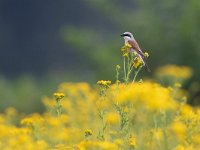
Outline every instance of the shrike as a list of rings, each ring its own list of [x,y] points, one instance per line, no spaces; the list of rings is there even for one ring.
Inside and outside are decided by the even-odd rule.
[[[131,46],[130,51],[131,52],[136,52],[136,53],[140,58],[142,61],[144,65],[150,73],[150,70],[145,60],[145,58],[144,54],[139,46],[137,42],[133,36],[133,34],[129,32],[126,32],[120,35],[124,38],[125,41],[125,44],[129,44]]]

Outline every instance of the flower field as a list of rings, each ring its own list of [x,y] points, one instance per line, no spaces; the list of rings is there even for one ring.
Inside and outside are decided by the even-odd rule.
[[[22,114],[17,112],[15,108],[7,108],[4,113],[0,113],[0,149],[5,150],[74,150],[196,150],[200,149],[200,109],[187,104],[187,100],[188,92],[181,87],[192,75],[192,71],[189,67],[170,65],[157,69],[155,76],[156,80],[138,80],[137,76],[144,65],[137,55],[128,51],[129,45],[125,45],[122,49],[124,63],[122,71],[119,65],[116,66],[116,80],[113,84],[110,80],[99,80],[96,85],[91,86],[87,83],[61,83],[56,92],[50,97],[44,97],[42,101],[46,109],[43,113]],[[150,56],[146,52],[145,57]]]
[[[129,149],[142,150],[196,150],[200,149],[200,109],[187,105],[187,92],[181,89],[181,83],[176,83],[171,86],[165,87],[153,81],[149,81],[124,83],[117,82],[113,84],[109,81],[100,80],[97,86],[91,86],[86,83],[61,83],[58,88],[58,92],[54,94],[51,98],[46,97],[41,100],[46,108],[45,112],[41,114],[35,113],[26,115],[18,113],[14,108],[8,108],[0,116],[0,149],[11,150],[15,149],[20,150],[24,149],[29,150],[35,149],[40,150],[53,149],[68,150],[125,150]],[[169,72],[169,74],[160,70],[157,74],[161,79],[161,76],[169,77],[175,81],[183,82],[184,78],[188,78],[192,72],[179,67],[180,71],[185,71],[185,76],[175,76]],[[168,65],[167,69],[170,70]]]

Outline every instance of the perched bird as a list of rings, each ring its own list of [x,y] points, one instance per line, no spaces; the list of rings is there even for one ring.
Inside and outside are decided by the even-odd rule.
[[[131,46],[130,51],[132,52],[136,52],[136,53],[140,58],[142,61],[144,65],[150,73],[150,70],[145,60],[145,58],[144,54],[139,46],[137,42],[133,36],[133,34],[129,32],[124,32],[126,33],[121,34],[121,37],[123,37],[125,41],[125,44],[129,44]]]

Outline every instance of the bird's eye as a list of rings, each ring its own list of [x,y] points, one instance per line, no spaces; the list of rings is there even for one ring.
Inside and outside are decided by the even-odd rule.
[[[124,36],[127,36],[131,38],[131,35],[127,34],[124,34]]]

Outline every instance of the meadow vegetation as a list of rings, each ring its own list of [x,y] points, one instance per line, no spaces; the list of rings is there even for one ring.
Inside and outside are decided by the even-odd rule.
[[[168,65],[164,67],[160,68],[156,71],[156,76],[158,80],[167,82],[169,86],[164,86],[152,79],[141,80],[137,75],[143,68],[143,64],[134,53],[129,53],[128,49],[129,45],[125,45],[122,49],[122,56],[124,61],[123,66],[116,65],[116,79],[113,83],[109,80],[99,80],[96,85],[92,86],[84,82],[76,83],[64,82],[60,84],[56,92],[50,97],[43,97],[42,102],[46,109],[44,113],[38,113],[24,114],[20,113],[14,108],[7,108],[4,112],[0,114],[0,149],[11,150],[19,150],[23,149],[30,150],[45,150],[47,149],[64,150],[132,150],[198,150],[200,146],[200,109],[187,104],[187,98],[188,92],[182,89],[182,85],[192,76],[192,71],[189,67],[183,66]],[[173,72],[178,70],[178,74]]]

